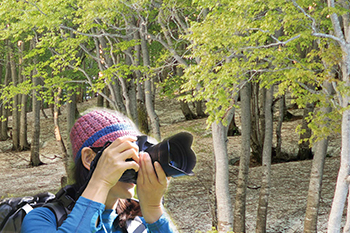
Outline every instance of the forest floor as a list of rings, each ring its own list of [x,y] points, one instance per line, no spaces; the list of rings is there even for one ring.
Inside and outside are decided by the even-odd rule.
[[[157,102],[156,107],[160,119],[162,139],[181,131],[191,132],[194,136],[194,143],[193,147],[197,156],[197,164],[194,170],[195,176],[172,179],[167,193],[165,197],[165,205],[179,231],[186,233],[211,231],[213,207],[212,197],[213,189],[213,154],[211,134],[211,130],[206,128],[206,119],[185,121],[178,105],[170,99]],[[54,193],[59,189],[61,177],[66,175],[59,146],[55,139],[52,114],[49,109],[45,109],[47,119],[41,113],[41,159],[45,164],[38,167],[32,167],[28,166],[30,155],[30,151],[17,152],[11,151],[12,144],[10,140],[0,142],[0,198],[29,195],[45,191],[50,191]],[[310,172],[312,160],[304,161],[273,164],[272,168],[271,190],[268,209],[267,232],[272,233],[282,233],[302,232],[305,213]],[[340,160],[340,135],[333,135],[330,140],[324,171],[322,191],[318,220],[318,232],[326,232],[328,216],[330,211]],[[256,217],[261,180],[261,166],[250,167],[249,176],[249,187],[247,193],[247,232],[255,232]],[[300,124],[300,120],[284,122],[282,131],[283,139],[283,151],[296,157],[298,147],[297,143],[299,136],[295,131],[296,125]],[[228,147],[229,159],[239,158],[240,144],[240,136],[229,137]],[[237,177],[238,177],[238,166],[230,164],[230,191],[232,195],[232,203],[234,203]],[[60,117],[61,133],[66,144],[67,140],[65,108],[63,105]],[[95,99],[90,100],[79,104],[78,109],[82,111],[95,104]],[[28,113],[29,137],[31,139],[32,114]],[[236,123],[240,127],[240,115],[238,110],[236,114]],[[294,115],[301,115],[301,110],[291,110]]]

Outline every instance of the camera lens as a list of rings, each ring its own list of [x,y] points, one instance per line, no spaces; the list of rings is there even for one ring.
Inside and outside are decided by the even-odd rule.
[[[173,177],[187,175],[193,175],[192,169],[193,169],[196,163],[196,158],[195,154],[191,148],[193,137],[190,133],[182,132],[162,141],[161,143],[154,145],[147,141],[147,136],[139,136],[136,142],[139,146],[139,150],[142,151],[148,152],[151,158],[153,164],[155,161],[159,162],[167,176],[172,176]],[[136,183],[137,173],[132,169],[125,172],[120,179],[119,181]]]

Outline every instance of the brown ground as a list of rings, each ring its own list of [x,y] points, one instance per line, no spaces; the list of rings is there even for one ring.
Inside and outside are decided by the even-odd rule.
[[[195,170],[196,176],[172,179],[170,186],[165,199],[166,206],[180,232],[205,232],[211,229],[212,218],[211,189],[213,181],[213,159],[211,135],[210,129],[206,129],[206,119],[184,121],[178,106],[168,100],[157,104],[157,112],[160,118],[162,135],[164,137],[183,131],[189,131],[195,136],[194,149],[197,155],[197,164]],[[52,115],[47,109],[48,120],[42,116],[41,137],[41,160],[46,164],[35,168],[28,166],[30,151],[11,152],[11,141],[0,142],[0,198],[33,194],[43,191],[55,192],[60,187],[60,179],[65,173],[59,146],[55,140]],[[301,162],[292,162],[272,165],[272,185],[268,213],[268,232],[282,232],[287,233],[302,232],[310,170],[312,161],[303,161]],[[332,138],[329,148],[330,156],[326,160],[318,228],[318,232],[326,232],[327,220],[332,200],[339,165],[340,143],[340,136],[336,135]],[[261,167],[252,167],[249,174],[249,187],[247,197],[247,232],[254,232],[259,190],[254,188],[261,184]],[[298,136],[295,132],[295,127],[298,121],[284,123],[283,130],[283,147],[285,152],[296,155]],[[240,136],[228,138],[229,159],[238,157],[240,148]],[[238,166],[230,166],[230,186],[232,194],[233,203],[238,172]],[[65,110],[63,106],[60,118],[62,133],[65,136]],[[79,106],[79,111],[93,105],[95,100],[90,100]],[[239,126],[239,111],[236,115],[236,121]],[[32,122],[29,112],[29,129]]]

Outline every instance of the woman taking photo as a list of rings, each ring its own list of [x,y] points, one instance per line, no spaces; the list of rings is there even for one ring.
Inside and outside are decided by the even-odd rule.
[[[105,232],[109,233],[130,232],[140,233],[149,232],[165,233],[173,232],[170,221],[163,213],[162,203],[162,197],[167,188],[168,180],[162,168],[158,162],[152,163],[150,156],[146,153],[140,152],[136,142],[136,136],[141,134],[130,120],[119,113],[106,110],[94,110],[84,115],[77,120],[72,129],[70,135],[75,163],[75,185],[77,190],[87,183],[86,187],[77,200],[71,212],[61,226],[57,227],[57,221],[55,215],[50,209],[42,207],[32,210],[24,219],[22,226],[22,233],[55,232]],[[135,184],[118,181],[127,169],[132,169],[138,172],[136,189],[139,203],[129,200],[134,196]],[[112,142],[103,152],[89,181],[88,179],[90,166],[95,157],[97,152],[107,141]]]

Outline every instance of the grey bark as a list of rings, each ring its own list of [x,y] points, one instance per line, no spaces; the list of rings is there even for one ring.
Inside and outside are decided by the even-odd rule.
[[[340,232],[341,222],[346,199],[348,194],[349,186],[350,162],[350,110],[347,108],[350,102],[350,96],[346,93],[341,96],[341,107],[346,108],[343,112],[342,117],[342,129],[341,133],[342,137],[341,154],[341,161],[335,191],[327,228],[329,233],[335,233]],[[348,42],[350,38],[349,34],[344,35],[340,24],[339,17],[336,13],[332,13],[330,17],[332,22],[335,37],[339,40],[337,40],[342,51],[342,60],[341,64],[343,81],[348,89],[350,85],[350,81],[349,77],[350,73],[350,46]],[[350,232],[350,213],[348,208],[347,221],[344,228],[344,232]],[[334,8],[335,4],[334,0],[328,0],[327,3],[329,8]],[[349,25],[344,25],[345,32],[349,32]]]
[[[184,116],[186,120],[191,120],[196,119],[196,115],[194,114],[193,113],[189,107],[187,102],[180,100],[180,105],[182,113]]]
[[[304,233],[317,233],[317,221],[318,217],[319,205],[321,195],[322,181],[325,158],[327,153],[328,141],[328,137],[317,142],[315,146],[315,154],[313,160],[310,176],[310,180],[307,200],[307,204],[305,217],[304,224]],[[331,112],[331,107],[322,107],[321,110],[322,112],[327,113]],[[323,125],[320,127],[327,127],[327,125]]]
[[[20,122],[20,133],[19,144],[20,150],[27,150],[30,148],[28,143],[27,136],[27,107],[28,95],[26,94],[22,94],[21,97],[21,103]],[[23,66],[23,55],[21,54],[20,60],[19,65],[20,63],[20,69],[19,76],[23,77],[21,78],[22,82],[25,82],[26,80],[26,76],[22,74]],[[24,44],[22,41],[22,44],[20,46],[20,51],[22,52],[24,48]]]
[[[284,117],[285,109],[285,95],[282,95],[279,100],[278,102],[279,104],[279,112],[278,123],[276,127],[276,157],[279,158],[281,157],[282,139],[282,126]]]
[[[216,188],[216,197],[217,207],[218,233],[225,233],[233,229],[233,213],[230,195],[229,190],[229,182],[227,148],[226,142],[227,138],[227,132],[222,122],[217,123],[215,121],[212,125],[212,132],[214,151],[215,156],[216,172],[215,182]]]
[[[4,68],[3,64],[0,64],[0,85],[2,85],[3,75],[3,68]],[[2,106],[4,103],[5,102],[0,102],[0,121],[1,123],[1,118],[3,117],[3,113]],[[0,132],[2,131],[1,128],[2,130],[2,125],[0,124]],[[1,141],[1,136],[0,139]]]
[[[207,117],[207,116],[204,111],[203,106],[203,101],[197,101],[195,102],[196,110],[196,114],[198,118],[202,118]]]
[[[136,88],[137,106],[138,122],[139,130],[144,133],[147,134],[149,133],[148,116],[147,111],[145,104],[145,100],[144,83],[142,80],[142,76],[141,71],[137,70],[135,71],[136,81]],[[137,44],[134,49],[135,51],[135,56],[134,63],[135,67],[139,67],[140,65],[141,53],[141,45]],[[139,31],[135,31],[134,36],[134,40],[139,41],[141,41],[141,39]],[[132,22],[136,28],[136,24],[134,20],[133,22]]]
[[[271,173],[271,162],[272,146],[273,124],[272,104],[273,102],[273,85],[268,90],[266,94],[266,100],[264,105],[265,107],[265,132],[263,149],[262,166],[262,186],[260,192],[258,210],[257,214],[256,229],[256,233],[265,233],[266,231],[267,213],[269,197],[270,193]]]
[[[20,115],[20,140],[19,142],[20,150],[26,150],[30,148],[27,138],[27,107],[28,95],[24,94],[22,94],[22,105]]]
[[[13,97],[12,112],[12,132],[13,150],[17,151],[20,149],[19,144],[20,124],[20,116],[18,108],[19,103],[18,98],[19,98],[18,94]],[[11,69],[12,85],[17,87],[18,83],[18,79],[14,54],[14,53],[11,47],[10,50],[10,65]]]
[[[32,128],[33,132],[32,135],[31,148],[31,152],[30,165],[37,166],[41,165],[42,163],[40,159],[40,153],[39,155],[40,147],[40,101],[37,96],[38,96],[37,90],[33,89],[33,98],[32,96],[33,104],[33,124]],[[36,71],[34,71],[33,80],[33,87],[38,86],[39,82],[38,80],[39,78],[34,76]]]
[[[259,98],[259,85],[253,82],[252,87],[252,91],[251,112],[251,118],[252,122],[251,137],[251,141],[252,155],[253,159],[259,163],[263,162],[262,161],[263,139],[264,130],[263,132],[263,130],[265,126],[262,125],[261,119],[263,114],[261,114],[259,100],[265,100],[261,98]]]
[[[1,107],[2,109],[2,114],[1,129],[0,140],[3,141],[7,140],[8,138],[8,114],[9,116],[8,111],[7,106],[8,108],[8,103],[4,102]],[[4,85],[8,85],[10,76],[10,66],[9,57],[9,53],[7,53],[5,64],[5,72]]]
[[[126,101],[126,106],[128,113],[129,117],[132,119],[136,126],[139,126],[138,118],[137,101],[137,87],[136,83],[137,77],[132,73],[128,75],[127,76],[127,81],[126,79],[127,87],[126,91],[128,98],[124,97]],[[132,47],[129,47],[125,52],[124,50],[125,56],[125,64],[131,66],[135,64],[134,59],[135,59],[133,55]],[[130,41],[134,38],[133,34],[134,30],[130,29],[126,31],[130,35],[128,39]],[[132,17],[127,24],[134,24],[134,18]]]
[[[249,167],[250,159],[250,147],[251,125],[251,111],[250,107],[251,91],[251,84],[247,83],[240,92],[241,94],[241,150],[238,176],[237,183],[235,202],[234,217],[234,232],[245,232],[246,230],[245,226],[246,214],[246,194],[248,178]]]
[[[146,74],[145,87],[145,103],[147,111],[149,117],[151,122],[151,126],[153,137],[159,141],[161,138],[160,132],[159,119],[155,111],[152,99],[152,83],[148,74]],[[149,68],[150,66],[149,53],[146,39],[144,35],[142,35],[141,38],[141,47],[143,58],[143,63],[146,68]],[[143,28],[142,31],[146,30]]]

